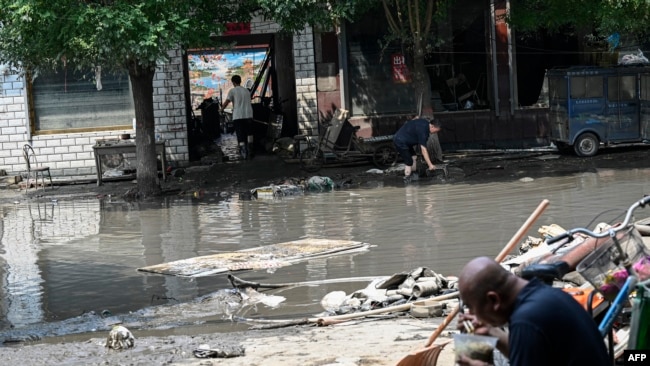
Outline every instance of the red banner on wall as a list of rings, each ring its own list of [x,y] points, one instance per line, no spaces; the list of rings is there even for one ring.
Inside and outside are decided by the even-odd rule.
[[[223,34],[224,35],[226,36],[231,35],[241,35],[250,34],[251,32],[251,24],[248,22],[240,22],[236,23],[226,23],[225,28],[226,26],[226,29]]]
[[[405,57],[400,53],[396,53],[391,56],[392,64],[392,69],[393,81],[396,83],[407,83],[411,81],[411,76],[405,61]]]

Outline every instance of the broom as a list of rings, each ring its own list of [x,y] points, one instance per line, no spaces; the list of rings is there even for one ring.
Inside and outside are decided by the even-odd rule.
[[[449,313],[443,321],[436,329],[428,339],[423,349],[412,352],[403,358],[396,366],[435,366],[439,355],[445,345],[449,343],[439,344],[434,345],[433,343],[436,339],[452,321],[455,316],[459,313],[460,309],[460,304]],[[539,217],[549,204],[548,200],[544,199],[526,221],[515,234],[496,257],[495,260],[500,263],[512,250],[520,242],[535,220]]]

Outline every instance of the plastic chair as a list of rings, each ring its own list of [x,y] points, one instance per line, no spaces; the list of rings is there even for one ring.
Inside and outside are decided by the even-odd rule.
[[[23,156],[25,160],[27,172],[27,181],[26,190],[31,186],[32,177],[33,175],[34,179],[35,189],[38,189],[38,178],[40,173],[43,190],[45,187],[45,173],[47,173],[50,182],[50,186],[52,186],[52,181],[50,172],[50,168],[46,166],[42,166],[38,165],[37,158],[35,153],[33,149],[28,143],[23,146]]]

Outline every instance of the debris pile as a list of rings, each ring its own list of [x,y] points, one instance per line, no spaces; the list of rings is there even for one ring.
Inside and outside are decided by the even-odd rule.
[[[366,311],[419,301],[433,296],[445,294],[457,291],[457,277],[444,277],[425,267],[419,267],[409,272],[402,272],[386,278],[381,278],[371,282],[366,288],[356,291],[348,295],[342,291],[333,291],[324,296],[321,303],[326,315],[338,315]],[[436,315],[434,310],[431,316]]]

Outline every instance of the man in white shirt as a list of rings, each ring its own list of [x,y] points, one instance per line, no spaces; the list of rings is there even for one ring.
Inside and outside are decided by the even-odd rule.
[[[253,137],[252,130],[253,112],[249,90],[241,86],[241,76],[235,75],[230,79],[235,87],[229,90],[227,96],[222,105],[223,110],[232,102],[232,117],[235,128],[238,143],[242,159],[247,159],[252,157]]]

